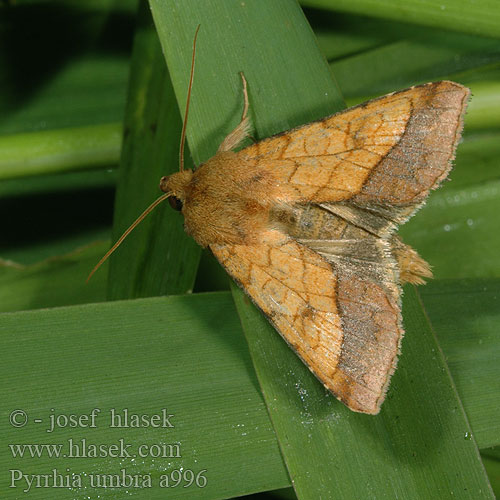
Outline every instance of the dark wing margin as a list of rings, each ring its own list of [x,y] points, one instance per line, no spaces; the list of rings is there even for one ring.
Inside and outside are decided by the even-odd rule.
[[[447,176],[454,158],[457,145],[460,140],[463,127],[463,120],[470,95],[470,90],[454,82],[442,81],[413,88],[420,90],[419,97],[411,100],[411,113],[403,134],[399,141],[371,171],[360,192],[350,200],[356,205],[364,206],[372,204],[396,206],[407,205],[418,205],[424,201],[431,189],[436,189]]]

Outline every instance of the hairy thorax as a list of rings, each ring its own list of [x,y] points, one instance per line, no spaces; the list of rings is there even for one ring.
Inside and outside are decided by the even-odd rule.
[[[279,187],[271,173],[241,160],[236,161],[236,154],[232,152],[220,152],[193,172],[186,171],[170,176],[167,187],[182,201],[186,230],[201,246],[205,247],[211,244],[242,244],[247,245],[259,242],[259,236],[268,226],[270,209],[278,196]]]

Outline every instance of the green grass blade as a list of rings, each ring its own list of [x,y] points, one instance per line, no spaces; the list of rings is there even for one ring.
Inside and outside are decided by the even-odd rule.
[[[319,48],[329,61],[351,57],[357,54],[373,50],[379,47],[420,36],[427,32],[436,32],[434,30],[420,26],[357,15],[347,14],[319,9],[306,8],[304,11],[317,39]]]
[[[107,242],[90,245],[65,255],[51,258],[36,264],[28,265],[22,265],[0,260],[0,312],[7,312],[95,302],[105,300],[106,294],[106,270],[86,285],[85,280],[92,266],[109,246]]]
[[[95,169],[97,170],[78,172],[65,172],[60,174],[35,176],[27,178],[16,178],[8,180],[3,180],[0,184],[0,198],[4,199],[17,197],[44,196],[49,196],[55,193],[61,193],[65,191],[86,190],[90,190],[109,189],[114,187],[116,183],[117,173],[116,169]]]
[[[0,315],[0,336],[2,360],[0,371],[3,390],[0,428],[4,444],[0,451],[2,499],[23,498],[26,481],[20,481],[11,489],[9,470],[16,469],[29,474],[52,474],[53,468],[63,475],[69,472],[81,475],[83,488],[31,488],[30,497],[40,499],[96,498],[201,499],[221,499],[269,489],[282,488],[290,484],[255,376],[231,296],[226,293],[124,301]],[[92,457],[87,446],[87,457],[35,458],[14,458],[7,444],[62,444],[64,453],[68,454],[68,439],[80,444],[85,438],[88,445],[103,445],[105,450],[123,440],[132,456],[104,456]],[[112,428],[109,414],[110,408],[131,413],[153,415],[166,408],[173,428],[144,427]],[[91,488],[90,474],[118,474],[122,468],[129,474],[151,474],[152,487]],[[170,474],[174,470],[198,472],[205,469],[207,482],[203,489],[183,482],[177,487],[159,488],[160,474]],[[50,415],[88,415],[95,407],[101,410],[95,428],[69,425],[48,433]],[[180,456],[136,456],[139,445],[153,445],[156,452],[164,445],[180,444]],[[27,411],[29,422],[24,428],[9,426],[9,413],[16,409]]]
[[[442,0],[438,2],[426,2],[418,0],[301,0],[302,5],[366,15],[438,28],[453,30],[484,36],[500,37],[500,12],[496,0],[477,0],[473,2],[468,0]]]
[[[500,279],[484,279],[480,280],[443,280],[432,282],[418,290],[422,297],[425,307],[444,353],[454,381],[460,394],[471,424],[474,435],[479,447],[484,448],[500,445],[500,366],[498,362],[500,358],[500,342],[498,334],[498,326],[500,319]]]
[[[500,59],[500,40],[490,39],[460,34],[446,33],[422,29],[419,34],[414,34],[412,38],[396,41],[332,63],[331,68],[346,98],[361,97],[375,93],[382,94],[421,83],[443,79],[451,75],[487,65],[498,63]]]
[[[116,197],[113,236],[114,242],[125,230],[161,193],[158,187],[160,177],[178,171],[179,141],[182,124],[175,97],[156,32],[152,24],[150,9],[144,1],[139,15],[140,21],[135,38],[131,69],[131,77],[125,121],[125,136]],[[181,293],[192,290],[201,250],[184,232],[180,214],[171,209],[167,202],[155,209],[128,238],[111,259],[108,289],[108,298],[113,299]]]
[[[85,168],[107,167],[117,162],[121,145],[122,123],[111,123],[107,124],[11,135],[0,136],[0,180],[37,175],[58,173]]]
[[[490,81],[473,81],[469,84],[466,77],[463,83],[470,85],[473,95],[466,122],[468,129],[477,129],[481,130],[490,128],[494,130],[500,128],[500,80],[497,75],[496,80]]]

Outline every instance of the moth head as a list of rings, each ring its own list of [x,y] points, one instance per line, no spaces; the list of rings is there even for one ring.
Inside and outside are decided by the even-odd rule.
[[[182,210],[186,197],[188,186],[191,181],[193,174],[192,170],[184,170],[168,176],[165,176],[160,179],[160,189],[166,193],[170,193],[168,200],[171,207],[178,211]]]

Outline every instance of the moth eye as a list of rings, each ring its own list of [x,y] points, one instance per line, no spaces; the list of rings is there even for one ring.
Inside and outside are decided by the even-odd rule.
[[[181,211],[183,207],[182,201],[178,198],[174,196],[169,196],[168,199],[168,201],[170,205],[173,209],[177,211]]]

